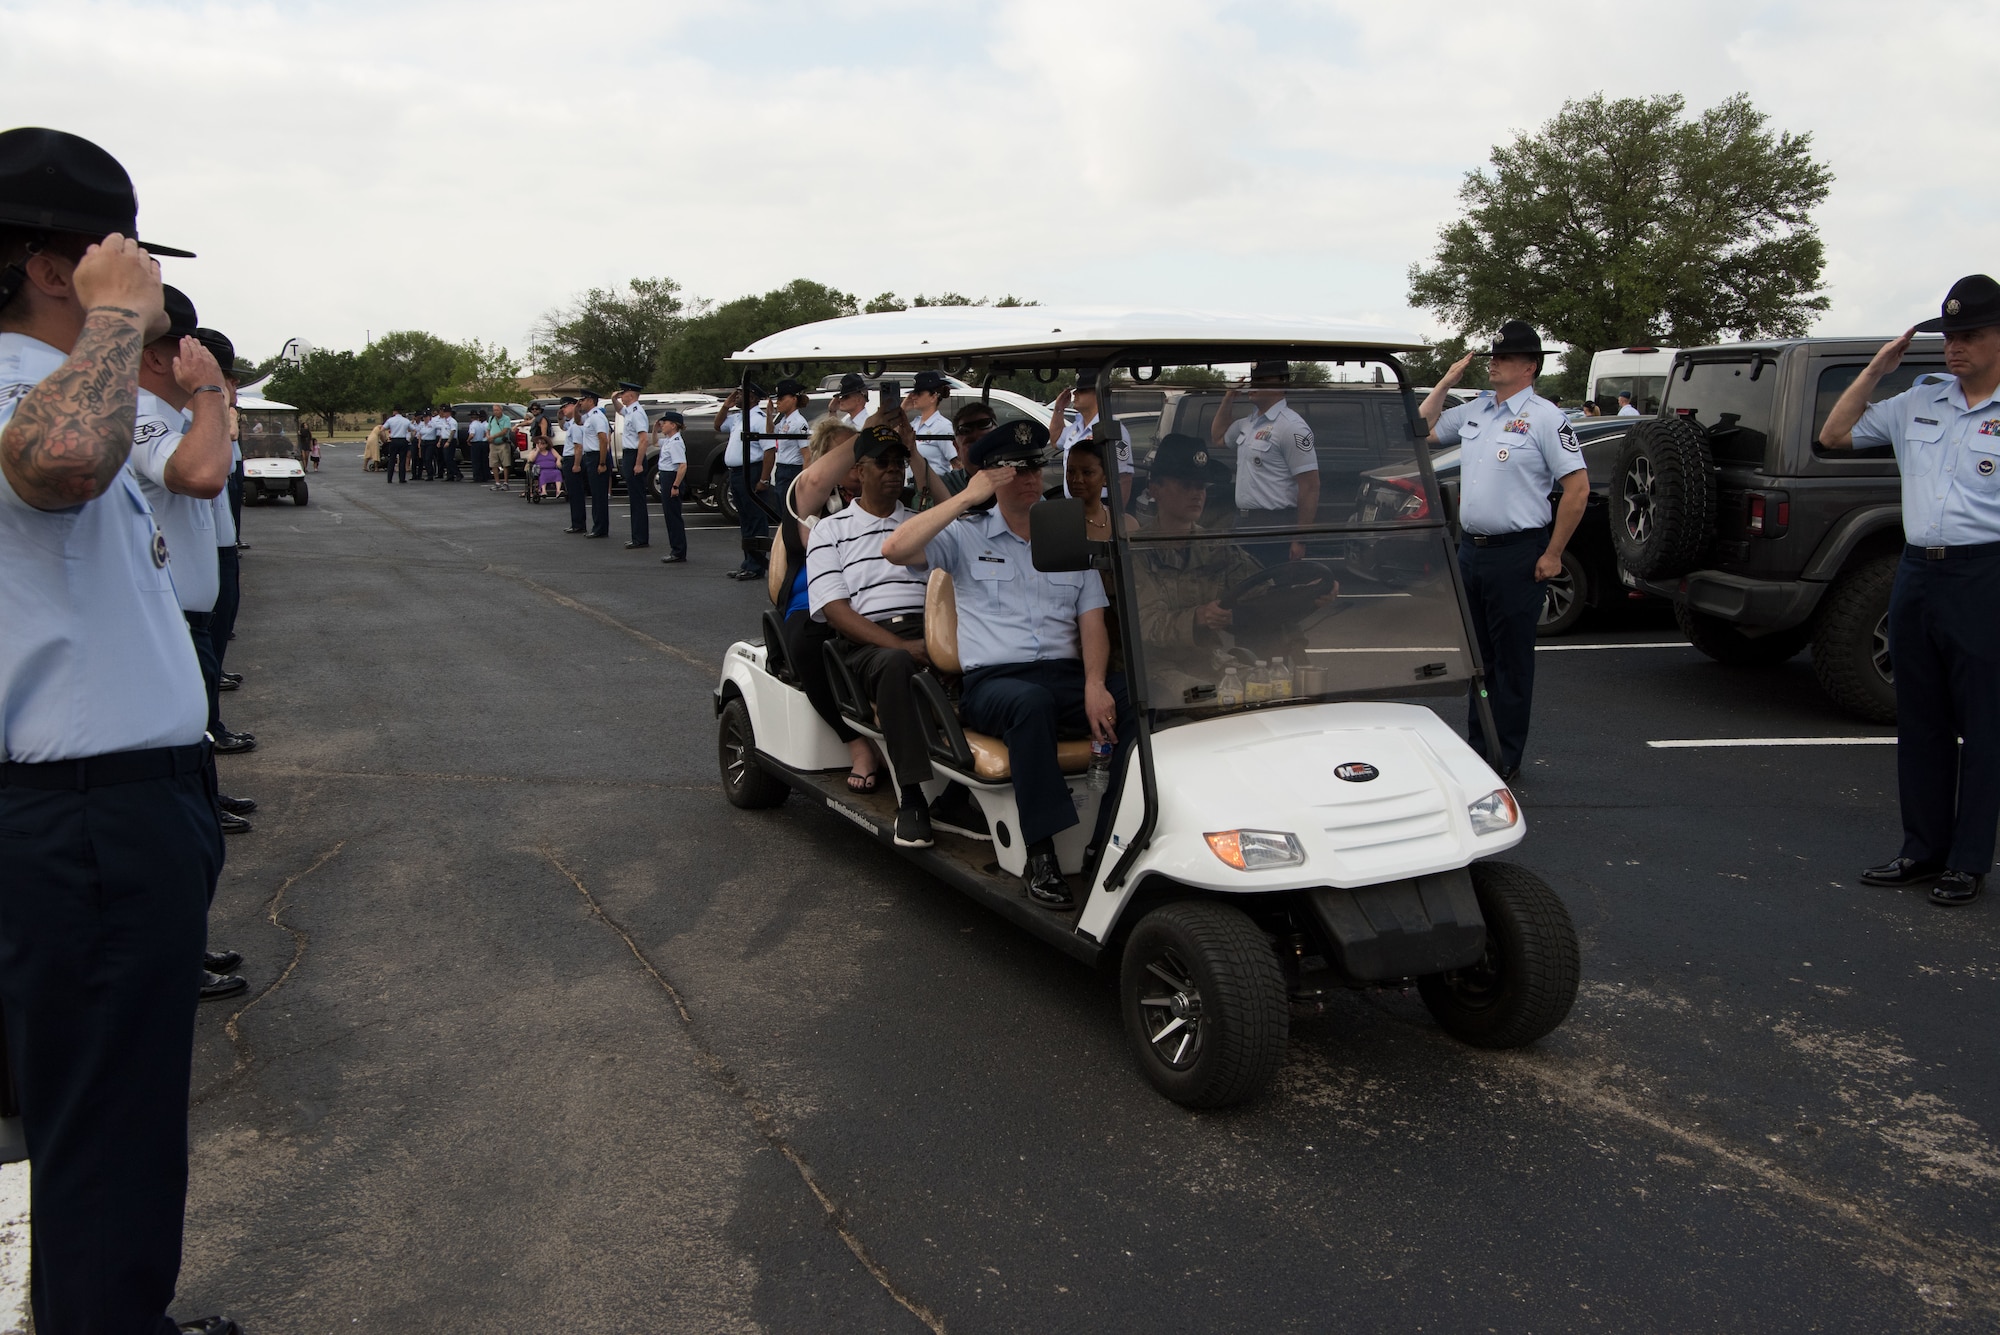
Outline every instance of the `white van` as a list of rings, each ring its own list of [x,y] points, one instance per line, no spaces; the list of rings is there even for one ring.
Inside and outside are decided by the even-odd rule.
[[[1589,371],[1586,397],[1597,402],[1607,416],[1618,411],[1616,400],[1619,393],[1630,393],[1634,405],[1643,416],[1657,413],[1674,356],[1680,349],[1640,346],[1600,351],[1594,354]]]

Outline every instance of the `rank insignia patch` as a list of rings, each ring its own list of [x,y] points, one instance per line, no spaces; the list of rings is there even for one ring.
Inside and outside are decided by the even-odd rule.
[[[1572,427],[1566,421],[1558,430],[1559,441],[1564,449],[1571,452],[1580,452],[1581,445]]]

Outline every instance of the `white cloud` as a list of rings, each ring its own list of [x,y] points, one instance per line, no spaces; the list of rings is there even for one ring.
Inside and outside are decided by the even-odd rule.
[[[662,273],[717,299],[810,276],[867,296],[885,289],[1311,311],[1429,327],[1404,305],[1405,273],[1455,212],[1457,184],[1498,142],[1547,120],[1567,97],[1682,92],[1694,109],[1745,90],[1779,128],[1809,132],[1838,179],[1820,218],[1829,253],[1827,331],[1887,330],[1928,311],[1955,276],[2000,265],[1991,241],[2000,192],[1981,169],[1999,139],[1975,74],[1946,67],[2000,26],[2000,3],[1878,5],[1685,3],[1665,8],[1554,0],[1530,7],[1443,3],[1006,0],[987,5],[589,0],[556,9],[515,0],[303,5],[0,2],[0,120],[54,125],[95,138],[125,161],[140,186],[143,232],[203,252],[169,271],[252,354],[296,333],[335,347],[399,326],[522,345],[533,318],[584,287]]]

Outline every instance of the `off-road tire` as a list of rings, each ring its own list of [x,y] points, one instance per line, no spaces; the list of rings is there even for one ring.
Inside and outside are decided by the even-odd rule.
[[[1804,649],[1813,637],[1811,623],[1754,637],[1728,622],[1693,609],[1681,601],[1674,604],[1675,619],[1681,631],[1697,649],[1718,663],[1734,667],[1750,668],[1775,666],[1791,659]]]
[[[1894,553],[1864,559],[1845,570],[1823,598],[1812,642],[1814,672],[1824,692],[1843,712],[1876,724],[1892,724],[1897,720],[1893,665],[1888,662],[1886,617],[1899,559]]]
[[[755,745],[752,723],[746,704],[740,697],[729,700],[718,721],[718,758],[725,795],[731,804],[742,809],[763,809],[781,804],[789,794],[789,786],[772,776],[758,764],[753,753]]]
[[[309,491],[307,483],[302,479],[293,481],[290,488],[291,499],[295,506],[304,507],[308,504]]]
[[[1419,979],[1419,995],[1446,1032],[1471,1046],[1494,1049],[1521,1047],[1551,1032],[1566,1018],[1573,1005],[1580,977],[1580,953],[1573,924],[1562,900],[1536,875],[1509,863],[1477,862],[1470,869],[1476,895],[1486,923],[1487,943],[1481,959],[1466,968]]]
[[[1674,578],[1698,567],[1713,543],[1716,519],[1715,474],[1705,431],[1688,418],[1669,416],[1651,419],[1625,437],[1610,486],[1610,525],[1620,564],[1637,577],[1653,579]]]
[[[1589,574],[1583,562],[1573,551],[1566,548],[1562,556],[1563,573],[1558,579],[1547,582],[1544,588],[1544,602],[1536,632],[1539,637],[1561,636],[1576,628],[1587,613],[1592,592]]]
[[[1284,975],[1270,940],[1240,909],[1215,901],[1193,900],[1170,903],[1148,913],[1134,928],[1124,947],[1120,977],[1121,1005],[1135,1056],[1148,1081],[1163,1095],[1188,1107],[1213,1108],[1239,1104],[1261,1091],[1284,1060],[1289,1024],[1289,1002]],[[1152,966],[1162,966],[1192,985],[1199,1007],[1194,1039],[1184,1054],[1174,1052],[1187,1027],[1155,1040],[1155,1024],[1171,1023],[1171,1008],[1145,1004],[1175,990]]]

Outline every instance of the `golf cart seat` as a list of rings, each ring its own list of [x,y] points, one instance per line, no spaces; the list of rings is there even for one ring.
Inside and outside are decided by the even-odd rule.
[[[920,716],[925,722],[933,761],[989,785],[1009,782],[1011,776],[1011,763],[1007,746],[1001,739],[962,727],[954,703],[936,676],[923,672],[914,679]],[[926,649],[934,672],[956,678],[962,671],[957,650],[957,611],[953,581],[947,571],[933,569],[927,581],[924,622]],[[1089,769],[1090,741],[1086,739],[1057,741],[1057,762],[1063,774],[1079,774]]]

